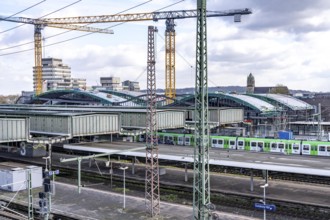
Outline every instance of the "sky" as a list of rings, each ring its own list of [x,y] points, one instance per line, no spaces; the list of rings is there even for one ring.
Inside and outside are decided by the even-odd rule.
[[[301,89],[317,92],[329,92],[330,72],[330,45],[329,41],[330,37],[330,0],[242,0],[238,1],[226,0],[207,0],[207,10],[216,11],[250,8],[254,14],[242,16],[242,23],[233,23],[233,17],[207,18],[208,74],[208,87],[223,86],[246,86],[247,77],[250,72],[255,76],[256,86],[274,86],[278,84],[286,85],[291,89],[297,90]],[[103,76],[115,76],[125,80],[138,81],[142,89],[146,88],[147,44],[147,26],[153,25],[158,27],[156,57],[156,88],[165,88],[165,58],[164,43],[165,21],[161,20],[157,22],[149,21],[119,23],[94,24],[93,27],[105,28],[113,26],[114,35],[102,34],[93,34],[71,40],[67,40],[87,33],[76,31],[67,32],[58,36],[52,36],[66,31],[66,30],[47,27],[43,30],[44,44],[43,57],[63,58],[63,63],[70,66],[72,77],[77,78],[86,78],[88,86],[101,84],[99,78]],[[196,9],[196,1],[188,0],[128,0],[122,1],[112,0],[41,0],[2,0],[0,4],[0,16],[10,16],[41,2],[40,4],[16,15],[18,17],[38,18],[44,16],[46,18],[97,15],[108,15],[120,13],[129,13],[152,12],[158,10],[181,10]],[[18,27],[22,24],[4,21],[0,21],[0,95],[19,94],[23,91],[33,91],[32,70],[34,63],[33,38],[33,25],[28,24]],[[195,83],[196,19],[191,19],[176,20],[176,88],[194,87]],[[58,10],[71,4],[71,6]]]

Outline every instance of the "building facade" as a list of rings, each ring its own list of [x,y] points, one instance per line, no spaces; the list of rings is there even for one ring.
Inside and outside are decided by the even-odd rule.
[[[123,81],[122,84],[123,90],[134,91],[139,92],[137,91],[141,91],[140,90],[139,82],[137,82],[126,80],[127,81]]]
[[[48,90],[68,89],[77,88],[82,89],[86,88],[86,79],[79,79],[71,78],[71,68],[67,65],[63,64],[62,59],[56,58],[43,58],[42,61],[42,74],[43,88],[43,92],[50,91]],[[33,67],[34,87],[34,92],[36,89],[36,84],[35,86],[36,78],[36,67]]]
[[[112,77],[100,77],[100,82],[102,87],[109,90],[118,91],[122,91],[122,87],[120,79],[120,77],[114,77],[110,76]]]

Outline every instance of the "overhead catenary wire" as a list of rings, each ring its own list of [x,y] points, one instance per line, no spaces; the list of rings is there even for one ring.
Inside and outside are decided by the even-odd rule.
[[[16,13],[2,19],[5,19],[3,20],[10,18],[14,16],[30,9],[46,1],[47,0],[42,0],[44,1],[41,1],[37,3],[22,10],[18,12],[16,12]],[[3,21],[1,20],[0,20],[1,23]]]
[[[93,33],[89,33],[85,34],[75,37],[60,41],[50,44],[43,46],[46,47],[51,46],[67,42],[73,40],[74,40],[87,36],[94,34],[96,33],[91,32]],[[8,53],[2,54],[0,54],[0,56],[5,56],[14,54],[21,53],[34,50],[34,48],[29,48],[31,49],[22,50]],[[162,10],[166,8],[171,7],[176,4],[183,2],[185,0],[181,0],[177,2],[164,7],[160,9],[158,9],[152,12],[158,12],[156,11]],[[128,22],[122,22],[115,25],[107,26],[109,27],[104,28],[105,30],[108,29],[121,25]],[[65,32],[57,34],[56,36],[69,32],[71,31],[65,31]],[[4,49],[0,49],[1,50],[7,49],[5,47]],[[27,43],[26,43],[22,45],[29,44]],[[46,39],[50,38],[48,37],[44,39]],[[16,47],[14,46],[10,48],[12,48]],[[35,41],[31,42],[30,43],[35,43],[33,42]]]
[[[63,7],[49,13],[38,18],[37,19],[43,18],[47,16],[55,13],[62,10],[67,8],[82,1],[83,0],[77,0],[77,1]],[[25,23],[20,25],[19,25],[9,29],[5,30],[1,32],[0,33],[0,34],[13,30],[22,26],[26,25]]]
[[[116,15],[121,13],[126,12],[135,8],[139,7],[152,1],[153,0],[149,0],[147,1],[142,3],[129,8],[119,12],[114,15]],[[35,43],[33,42],[35,41],[29,41],[31,42],[24,43],[17,45],[5,48],[1,48],[0,51],[2,50],[6,50],[22,46]],[[44,41],[45,40],[58,36],[74,31],[75,30],[67,30],[60,33],[46,37],[44,37]],[[34,49],[29,49],[20,51],[19,52],[25,52]],[[14,53],[8,53],[8,55],[12,54],[16,54],[18,52],[12,52]],[[91,25],[89,24],[85,24],[87,25],[83,25],[83,27],[86,26]],[[116,25],[111,26],[114,27],[118,25]],[[107,29],[111,27],[106,28]],[[42,46],[45,47],[45,46],[46,45]],[[64,42],[66,42],[65,40]]]

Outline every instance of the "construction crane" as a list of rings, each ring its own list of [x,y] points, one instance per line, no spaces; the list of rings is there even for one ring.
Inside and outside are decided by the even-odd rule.
[[[147,13],[122,14],[112,15],[90,16],[71,17],[57,18],[49,18],[43,19],[46,23],[57,24],[83,24],[117,22],[149,21],[167,20],[165,22],[166,26],[165,35],[165,95],[167,98],[167,104],[171,104],[176,96],[176,85],[175,62],[175,26],[174,19],[197,18],[197,10],[179,10],[177,11],[163,11]],[[235,16],[235,22],[240,22],[240,16],[250,14],[253,12],[249,9],[244,7],[244,9],[240,9],[220,11],[206,11],[206,16],[210,17]]]
[[[34,89],[37,95],[42,94],[42,36],[41,32],[43,28],[47,26],[49,27],[80,31],[89,32],[109,34],[113,34],[112,30],[96,28],[95,27],[83,26],[76,25],[63,23],[61,24],[53,24],[49,22],[40,19],[36,19],[20,17],[13,17],[7,18],[0,16],[0,20],[19,23],[30,24],[34,25],[34,47],[35,61],[36,73],[34,77]]]

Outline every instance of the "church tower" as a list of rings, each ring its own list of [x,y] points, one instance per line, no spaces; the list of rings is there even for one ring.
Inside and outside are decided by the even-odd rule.
[[[252,74],[251,72],[247,78],[247,82],[246,93],[254,93],[255,83],[255,79],[253,75]]]

